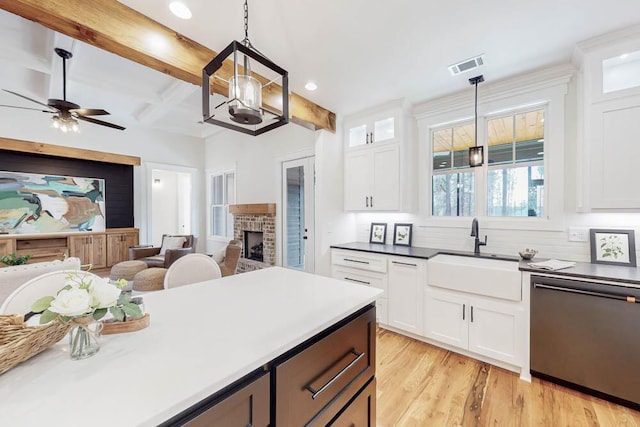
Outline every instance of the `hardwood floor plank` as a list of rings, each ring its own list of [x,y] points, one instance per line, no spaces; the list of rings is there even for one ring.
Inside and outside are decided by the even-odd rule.
[[[377,427],[399,426],[403,427],[458,426],[507,426],[511,427],[556,426],[640,427],[640,412],[536,378],[530,383],[520,380],[518,374],[379,328],[377,335]]]

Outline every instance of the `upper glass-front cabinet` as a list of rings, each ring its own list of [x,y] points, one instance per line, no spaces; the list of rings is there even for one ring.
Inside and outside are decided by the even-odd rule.
[[[383,112],[356,120],[350,120],[345,124],[346,132],[347,148],[352,148],[363,147],[371,144],[382,143],[396,142],[398,135],[398,120],[396,111]]]
[[[633,51],[635,52],[624,53],[613,57],[607,58],[602,61],[602,93],[608,93],[623,90],[640,87],[640,51]]]

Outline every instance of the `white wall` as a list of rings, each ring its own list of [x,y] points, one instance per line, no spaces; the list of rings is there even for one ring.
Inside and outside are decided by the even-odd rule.
[[[198,172],[198,182],[204,182],[204,146],[203,139],[134,127],[130,127],[123,131],[116,130],[83,122],[80,123],[81,132],[77,134],[63,133],[49,127],[49,116],[42,113],[4,108],[0,111],[0,137],[2,137],[57,145],[141,157],[142,167],[134,167],[134,226],[140,229],[140,242],[145,243],[151,240],[146,234],[147,190],[151,186],[143,171],[148,162],[197,168]],[[203,209],[197,207],[193,234],[205,233]],[[197,203],[204,203],[204,185],[198,185],[195,190]]]

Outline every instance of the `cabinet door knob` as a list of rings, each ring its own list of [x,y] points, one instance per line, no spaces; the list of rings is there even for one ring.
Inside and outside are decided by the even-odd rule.
[[[366,196],[366,207],[369,207],[369,198],[370,197]]]
[[[369,144],[370,143],[369,139],[369,135],[371,134],[367,133],[366,134],[366,144]]]
[[[374,141],[374,135],[373,130],[370,134],[370,139],[372,144]]]
[[[370,196],[370,207],[373,207],[373,196]]]
[[[465,314],[466,308],[466,304],[463,304],[462,317],[463,320],[465,320]]]
[[[471,310],[470,313],[470,321],[472,322],[474,321],[473,310],[473,306],[471,306],[470,309]]]

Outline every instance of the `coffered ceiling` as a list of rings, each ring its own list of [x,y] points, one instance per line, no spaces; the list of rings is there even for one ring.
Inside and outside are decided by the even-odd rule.
[[[640,22],[640,2],[623,0],[542,0],[534,2],[452,0],[447,2],[411,0],[383,1],[341,0],[249,0],[249,35],[254,45],[269,58],[289,71],[291,90],[342,116],[392,99],[405,98],[415,103],[471,88],[466,79],[481,72],[489,82],[554,64],[569,62],[576,42]],[[201,119],[200,88],[66,37],[5,11],[0,11],[0,86],[46,102],[46,98],[62,98],[61,59],[53,53],[53,47],[64,47],[75,55],[69,62],[67,98],[87,108],[104,108],[112,114],[106,120],[128,127],[138,126],[203,137],[219,131],[218,127],[197,123]],[[194,15],[190,21],[180,20],[168,11],[166,0],[121,0],[124,4],[216,51],[220,51],[233,39],[243,39],[242,0],[186,0]],[[449,75],[448,65],[481,53],[486,55],[486,65],[475,72],[453,76]],[[32,107],[27,101],[1,91],[0,103]],[[304,86],[308,81],[315,81],[319,88],[314,92],[305,91]],[[48,118],[41,112],[24,112],[35,116],[46,126]]]

